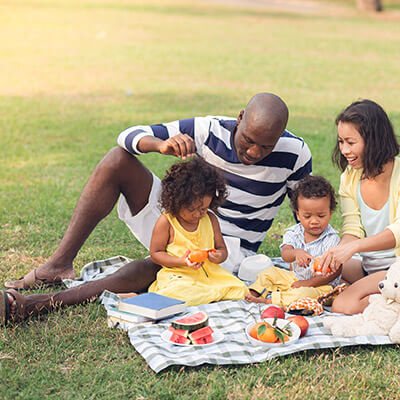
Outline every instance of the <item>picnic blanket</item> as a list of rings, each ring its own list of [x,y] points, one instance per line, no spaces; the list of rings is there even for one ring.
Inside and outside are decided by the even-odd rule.
[[[131,343],[152,369],[157,373],[170,366],[176,365],[197,366],[204,364],[216,364],[221,365],[259,363],[276,357],[283,356],[301,351],[359,345],[378,345],[393,344],[387,336],[377,335],[359,336],[348,338],[334,338],[323,326],[322,321],[325,315],[336,315],[328,312],[318,317],[307,317],[310,326],[306,336],[293,343],[271,348],[251,344],[246,335],[245,330],[248,324],[259,320],[261,312],[268,306],[242,301],[227,301],[191,307],[187,307],[187,315],[200,311],[206,312],[209,316],[209,323],[213,330],[224,335],[223,340],[214,344],[203,346],[179,346],[172,343],[167,343],[162,340],[161,335],[169,326],[171,321],[179,317],[166,319],[154,324],[146,325],[121,324],[120,327],[126,330]],[[130,260],[121,256],[106,260],[96,261],[85,266],[82,271],[80,281],[65,281],[66,285],[70,287],[91,279],[99,279]],[[118,297],[113,293],[105,291],[102,296],[102,302],[106,309],[117,303]]]

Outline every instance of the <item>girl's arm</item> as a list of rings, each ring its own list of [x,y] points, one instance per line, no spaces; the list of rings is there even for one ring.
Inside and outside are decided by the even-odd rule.
[[[220,228],[218,221],[215,215],[210,212],[208,212],[212,225],[214,233],[214,244],[215,252],[209,252],[208,259],[212,262],[218,264],[224,262],[227,258],[228,254],[227,250]]]
[[[185,259],[188,255],[181,257],[177,257],[169,255],[166,251],[166,248],[170,240],[170,223],[165,215],[161,215],[158,219],[153,229],[150,247],[150,256],[152,261],[157,264],[171,267],[174,266],[187,266]]]

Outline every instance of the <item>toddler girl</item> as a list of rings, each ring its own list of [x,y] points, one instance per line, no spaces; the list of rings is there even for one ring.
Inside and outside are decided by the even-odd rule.
[[[243,299],[248,290],[244,283],[217,264],[227,260],[227,251],[216,216],[210,210],[214,210],[226,199],[226,190],[225,185],[217,170],[200,158],[195,158],[190,161],[174,164],[168,171],[162,182],[162,190],[160,202],[164,211],[155,224],[150,245],[150,255],[153,262],[162,265],[162,269],[158,272],[156,281],[151,284],[148,291],[184,300],[188,306],[209,303],[214,301]],[[190,253],[197,249],[209,250],[205,262],[190,262]]]

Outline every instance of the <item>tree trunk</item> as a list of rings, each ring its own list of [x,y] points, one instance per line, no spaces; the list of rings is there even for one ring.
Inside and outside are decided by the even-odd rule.
[[[357,8],[364,11],[377,12],[382,11],[382,4],[381,0],[356,0],[357,6]]]

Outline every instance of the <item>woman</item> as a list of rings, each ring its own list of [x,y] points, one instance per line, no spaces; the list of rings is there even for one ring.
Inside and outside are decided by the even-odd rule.
[[[342,171],[339,193],[340,194],[343,220],[343,235],[340,243],[323,254],[322,263],[325,271],[329,265],[334,272],[343,264],[342,278],[352,285],[336,298],[332,307],[333,312],[353,314],[362,312],[367,305],[371,294],[379,293],[378,283],[385,278],[386,271],[400,253],[400,207],[399,200],[400,178],[400,159],[396,157],[399,152],[399,147],[390,121],[384,110],[375,102],[368,100],[361,100],[353,103],[337,116],[336,122],[338,133],[338,139],[331,158]],[[360,253],[362,261],[351,259],[355,253]]]

